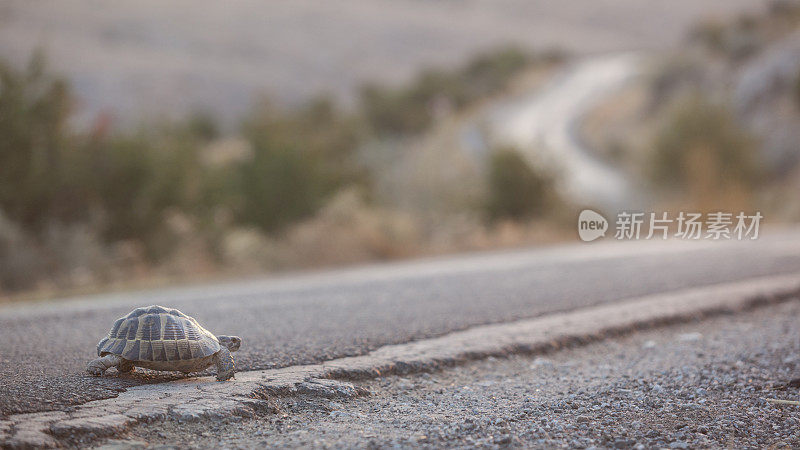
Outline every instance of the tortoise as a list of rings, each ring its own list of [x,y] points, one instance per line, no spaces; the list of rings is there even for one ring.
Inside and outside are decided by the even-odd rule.
[[[186,374],[203,370],[212,365],[217,365],[217,380],[224,381],[234,377],[235,365],[231,353],[240,349],[241,341],[240,337],[222,335],[216,336],[198,324],[195,319],[176,309],[153,305],[137,308],[115,321],[108,335],[97,344],[98,357],[87,364],[87,371],[94,376],[101,376],[109,367],[116,367],[120,373],[131,372],[135,366],[162,371],[180,371]]]

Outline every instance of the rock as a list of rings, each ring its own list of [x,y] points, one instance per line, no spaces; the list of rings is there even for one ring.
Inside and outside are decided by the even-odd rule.
[[[37,429],[27,428],[17,429],[13,437],[13,438],[1,441],[3,448],[50,448],[59,447],[58,443],[52,436]]]
[[[407,379],[403,378],[402,378],[398,380],[397,385],[396,383],[397,388],[406,390],[414,388],[414,384]]]
[[[553,362],[546,358],[538,357],[536,358],[535,358],[530,367],[533,369],[548,368],[552,368],[553,366]]]
[[[361,395],[361,391],[356,389],[354,385],[350,383],[327,379],[311,379],[297,385],[297,391],[302,394],[307,394],[316,395],[329,398],[354,398]]]
[[[147,442],[134,440],[125,440],[113,439],[96,448],[99,450],[127,450],[142,449],[148,447],[149,444]]]
[[[702,339],[703,335],[701,333],[693,332],[691,333],[683,333],[678,335],[678,341],[683,342],[696,342]]]
[[[51,425],[50,430],[53,435],[58,436],[66,436],[74,434],[90,434],[94,436],[106,436],[125,431],[127,427],[135,423],[135,420],[121,414],[111,414],[105,416],[77,418],[58,422]]]
[[[504,435],[496,437],[495,438],[493,442],[498,445],[506,445],[510,444],[513,440],[512,436],[510,435]]]
[[[635,443],[635,441],[624,439],[617,439],[619,440],[615,440],[613,444],[614,448],[623,449],[632,447]]]

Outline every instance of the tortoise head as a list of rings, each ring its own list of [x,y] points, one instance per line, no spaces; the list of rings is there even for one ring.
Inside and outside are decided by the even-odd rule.
[[[220,346],[226,347],[231,352],[235,352],[240,348],[241,344],[241,338],[237,336],[231,336],[221,335],[217,336]]]

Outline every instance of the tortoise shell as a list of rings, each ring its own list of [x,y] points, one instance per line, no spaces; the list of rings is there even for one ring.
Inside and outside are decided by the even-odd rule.
[[[115,322],[108,335],[99,342],[97,348],[98,355],[115,354],[131,361],[187,361],[206,357],[217,353],[220,349],[219,341],[213,334],[199,325],[195,319],[175,309],[154,305],[135,309]]]

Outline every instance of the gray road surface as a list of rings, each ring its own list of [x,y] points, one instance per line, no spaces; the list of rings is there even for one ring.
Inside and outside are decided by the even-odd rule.
[[[380,265],[254,281],[141,292],[0,307],[0,396],[0,414],[57,409],[94,399],[109,397],[127,386],[167,379],[111,376],[97,379],[84,376],[85,363],[94,356],[96,342],[106,333],[114,319],[141,305],[162,304],[176,307],[193,316],[215,333],[241,335],[245,343],[236,356],[239,369],[269,368],[315,362],[343,356],[360,354],[383,345],[434,336],[479,324],[507,321],[659,292],[773,274],[800,272],[800,230],[770,233],[753,242],[670,242],[653,241],[576,244],[539,249],[480,254]]]

